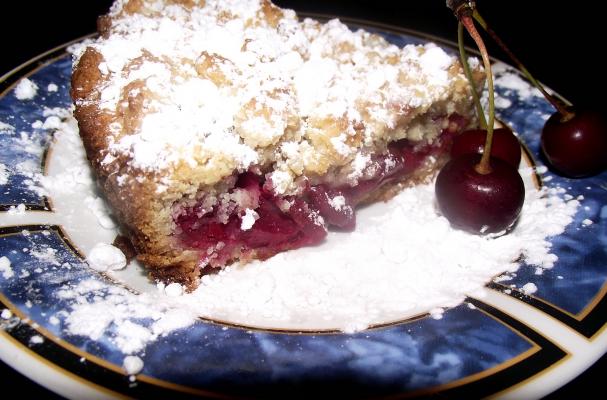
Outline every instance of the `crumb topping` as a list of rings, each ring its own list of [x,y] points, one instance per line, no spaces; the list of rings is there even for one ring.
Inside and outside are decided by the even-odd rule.
[[[377,35],[360,30],[353,32],[337,19],[323,24],[310,19],[299,21],[294,11],[279,8],[265,0],[211,0],[201,1],[117,0],[103,21],[102,37],[75,50],[75,64],[92,51],[96,58],[100,84],[90,92],[84,87],[73,88],[84,95],[75,102],[82,106],[93,104],[112,117],[111,134],[107,142],[104,165],[126,159],[131,173],[152,172],[165,178],[163,185],[186,176],[195,177],[199,184],[212,185],[232,174],[257,165],[263,171],[273,171],[272,180],[278,193],[293,191],[298,176],[323,175],[337,167],[345,167],[353,180],[365,168],[365,149],[377,149],[390,141],[405,138],[430,141],[439,133],[436,129],[425,129],[415,118],[453,97],[453,90],[460,90],[460,97],[468,97],[467,85],[457,61],[435,45],[396,47]],[[455,111],[444,104],[433,113],[439,116]]]

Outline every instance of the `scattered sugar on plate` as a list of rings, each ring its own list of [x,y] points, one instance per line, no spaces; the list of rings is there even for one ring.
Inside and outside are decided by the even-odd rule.
[[[15,97],[20,100],[31,100],[37,95],[38,85],[34,83],[34,82],[27,78],[22,78],[17,85],[14,90]]]
[[[139,373],[143,368],[144,367],[144,363],[140,357],[136,356],[129,355],[124,358],[123,362],[123,366],[125,370],[128,375],[135,375]]]
[[[593,221],[589,219],[584,219],[582,222],[582,224],[584,227],[589,226],[593,224]]]
[[[177,297],[183,294],[183,290],[182,286],[178,283],[169,283],[164,289],[165,292],[167,296],[172,297]]]
[[[8,214],[13,215],[21,215],[25,214],[26,210],[26,208],[25,204],[19,204],[15,206],[10,206],[7,212]]]
[[[100,197],[94,196],[87,196],[85,199],[85,204],[91,211],[95,216],[99,225],[105,229],[112,229],[116,228],[116,224],[110,216],[110,211],[107,205]]]
[[[9,133],[14,132],[15,128],[11,125],[7,123],[0,121],[0,133]]]
[[[8,182],[10,175],[8,170],[6,166],[2,163],[0,163],[0,185],[6,185]]]
[[[56,84],[52,83],[49,83],[47,87],[47,91],[50,93],[59,91],[58,90],[58,86]]]
[[[0,257],[0,274],[1,272],[3,278],[5,279],[9,279],[13,277],[14,276],[14,272],[12,268],[11,267],[11,263],[9,259],[5,256],[1,256],[3,257]]]
[[[29,339],[29,343],[32,344],[41,344],[44,342],[44,338],[42,336],[38,335],[34,335]]]
[[[65,332],[97,340],[111,330],[113,343],[125,354],[133,354],[161,336],[196,322],[198,317],[217,318],[228,315],[240,321],[260,321],[272,325],[324,320],[347,332],[356,332],[380,321],[386,313],[395,316],[428,311],[433,318],[440,318],[446,308],[458,305],[470,294],[482,295],[486,282],[506,271],[513,272],[519,267],[519,255],[536,270],[552,269],[557,258],[551,251],[550,237],[561,233],[571,221],[579,205],[580,198],[564,198],[565,189],[545,188],[539,191],[529,187],[521,217],[516,227],[510,234],[491,239],[453,230],[444,218],[435,213],[433,185],[422,185],[406,190],[387,203],[360,210],[359,216],[367,221],[350,234],[331,232],[325,245],[280,254],[264,262],[256,261],[245,266],[233,265],[216,274],[203,277],[201,284],[193,293],[186,293],[179,284],[160,285],[156,291],[135,294],[109,282],[92,279],[66,285],[56,296],[72,303],[65,312]],[[101,243],[94,247],[87,260],[93,269],[104,272],[126,267],[126,258],[117,247]],[[64,122],[65,110],[47,113],[39,128],[58,129],[57,135],[74,128],[73,119]],[[69,170],[71,186],[79,190],[86,189],[91,178],[85,162],[75,171]],[[128,355],[122,365],[129,376],[136,374],[144,367],[140,357]],[[0,271],[5,280],[14,277],[8,257],[0,257]],[[519,91],[527,90],[514,77],[508,76],[499,83]],[[17,87],[30,85],[30,95],[35,97],[37,85],[25,78]],[[521,288],[527,295],[537,291],[537,286],[530,282]],[[39,144],[24,138],[32,153],[41,152]],[[45,184],[62,187],[61,177]],[[252,212],[243,226],[256,221]],[[60,324],[58,317],[50,317],[51,324]],[[343,206],[339,199],[333,199],[335,208]],[[546,173],[544,166],[536,168],[538,173]],[[37,183],[43,182],[45,177],[37,176]],[[147,325],[140,321],[147,319],[153,321]],[[26,171],[27,165],[22,165],[20,172]],[[33,307],[29,299],[25,307]],[[97,296],[85,297],[93,292]],[[520,173],[530,173],[530,168]]]
[[[122,251],[116,247],[112,245],[104,243],[98,243],[93,248],[87,258],[87,261],[90,267],[96,271],[103,272],[122,269],[126,267],[126,257]]]
[[[523,286],[521,289],[525,294],[530,295],[537,292],[538,288],[537,287],[534,283],[530,282],[529,282],[524,285]]]
[[[511,233],[494,239],[469,234],[452,229],[444,218],[435,212],[433,186],[429,184],[407,189],[387,203],[361,209],[358,215],[365,220],[353,233],[331,232],[324,245],[279,254],[266,261],[255,261],[245,266],[233,265],[215,274],[204,276],[199,287],[189,294],[178,284],[158,284],[156,290],[137,294],[103,281],[87,280],[70,285],[61,291],[60,299],[72,301],[72,307],[66,311],[65,328],[67,332],[97,339],[111,330],[112,341],[125,355],[144,350],[147,344],[174,330],[191,325],[201,316],[251,325],[280,326],[312,321],[322,321],[345,332],[354,332],[383,321],[388,314],[395,321],[399,316],[428,312],[434,318],[440,318],[445,309],[460,304],[469,295],[482,297],[486,282],[507,271],[510,276],[520,266],[516,261],[521,255],[532,268],[542,270],[552,268],[558,257],[550,253],[549,237],[560,234],[571,221],[579,205],[578,199],[563,200],[561,189],[527,189],[526,200],[519,223]],[[522,288],[528,294],[538,289],[530,282]],[[107,270],[113,261],[103,261],[100,270]],[[94,297],[83,301],[85,293],[96,293]],[[141,323],[147,319],[152,320],[149,324]]]
[[[497,62],[492,69],[495,76],[495,85],[511,90],[516,92],[520,99],[526,99],[533,96],[538,97],[543,97],[539,90],[531,85],[521,77],[521,75],[514,69],[506,64]]]

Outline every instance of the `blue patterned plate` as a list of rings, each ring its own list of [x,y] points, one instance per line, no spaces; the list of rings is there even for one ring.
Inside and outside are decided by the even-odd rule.
[[[66,221],[62,214],[84,206],[81,198],[67,190],[63,197],[46,197],[31,188],[32,173],[52,173],[52,157],[60,140],[53,137],[54,127],[34,123],[45,119],[54,107],[68,108],[71,61],[65,46],[46,53],[0,79],[0,162],[5,167],[0,172],[0,256],[8,256],[12,267],[0,270],[0,358],[24,374],[64,396],[73,398],[92,397],[182,398],[196,396],[229,398],[252,397],[316,397],[333,387],[346,397],[407,397],[412,396],[483,397],[496,394],[514,398],[541,397],[574,378],[607,350],[607,253],[607,173],[583,180],[570,180],[548,174],[544,184],[566,187],[572,196],[584,195],[583,205],[564,234],[552,239],[553,251],[559,258],[555,267],[538,276],[532,268],[522,268],[509,284],[489,282],[489,294],[481,299],[468,297],[466,303],[446,311],[441,319],[422,316],[352,334],[328,331],[300,332],[248,328],[202,320],[189,327],[173,331],[148,345],[140,355],[145,365],[134,381],[123,369],[124,356],[108,331],[93,339],[66,333],[61,313],[67,306],[59,294],[64,283],[94,280],[104,285],[100,292],[117,285],[88,268],[80,252],[106,234],[87,220]],[[551,108],[540,96],[522,96],[505,83],[501,85],[498,71],[499,117],[520,133],[532,157],[538,157],[538,134]],[[376,31],[397,45],[428,42],[428,37],[414,32],[357,21],[345,21],[350,25]],[[24,76],[39,85],[38,94],[31,102],[16,99],[14,88]],[[532,296],[508,286],[522,286],[531,281],[538,289]],[[28,141],[21,136],[22,131],[30,132],[34,129]],[[432,38],[448,49],[454,45]]]

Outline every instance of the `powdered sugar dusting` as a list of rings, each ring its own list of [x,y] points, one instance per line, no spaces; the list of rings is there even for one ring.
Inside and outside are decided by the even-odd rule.
[[[558,258],[550,252],[550,237],[561,233],[571,221],[582,199],[565,196],[565,190],[557,188],[527,189],[526,200],[520,221],[510,234],[493,239],[469,235],[452,229],[444,218],[437,214],[434,206],[432,185],[422,185],[405,191],[388,203],[367,208],[359,212],[359,228],[351,234],[332,232],[323,246],[284,253],[263,262],[254,262],[246,266],[234,265],[214,275],[206,275],[196,291],[187,294],[179,284],[161,285],[138,295],[117,285],[94,278],[65,284],[56,297],[70,302],[69,308],[48,318],[55,325],[60,324],[68,333],[97,339],[107,335],[115,346],[126,354],[142,352],[147,344],[175,330],[195,323],[199,316],[264,327],[290,327],[294,329],[309,326],[354,332],[374,324],[425,312],[439,320],[445,308],[457,305],[468,295],[482,296],[486,282],[496,275],[519,268],[519,256],[539,271],[553,267]],[[63,175],[42,176],[30,162],[14,168],[32,178],[32,187],[43,193],[53,193],[87,191],[91,210],[103,216],[103,210],[92,191],[92,179],[80,147],[81,162],[65,166]],[[47,110],[44,121],[35,124],[34,129],[57,129],[57,138],[75,139],[75,124],[66,110]],[[90,253],[91,266],[104,272],[124,266],[123,255],[113,246],[100,244]],[[280,54],[280,48],[265,49],[252,41],[251,50],[280,59],[280,70],[288,70],[308,60],[299,53]],[[420,53],[414,57],[413,68],[425,70],[447,65],[447,58],[428,45],[424,50],[428,61],[419,61]],[[344,110],[355,121],[357,108],[334,99],[324,98],[329,116]],[[164,70],[147,67],[140,71],[150,88],[161,88]],[[387,66],[373,74],[371,86],[380,88],[391,82],[395,73],[393,67]],[[33,246],[23,250],[52,265],[60,265],[52,249]],[[154,145],[158,130],[150,129],[124,149],[132,152],[138,146]],[[294,171],[290,167],[273,174],[272,183],[285,189],[293,181]],[[136,374],[144,367],[140,357],[127,356],[122,363],[127,374]],[[2,279],[17,279],[8,257],[0,257],[0,275]],[[233,53],[243,57],[236,41],[218,44],[215,49],[226,57]],[[367,165],[369,157],[359,156],[353,163],[351,179],[355,181]],[[102,68],[105,72],[120,74],[124,67],[110,54]],[[298,106],[314,108],[314,99],[301,87],[296,99]],[[25,135],[21,141],[31,154],[40,154],[43,148]],[[316,29],[314,23],[308,21],[302,35],[290,35],[291,44],[306,44],[305,29]],[[326,31],[333,37],[349,36],[335,21]],[[255,217],[247,208],[243,217],[243,229],[254,223]],[[163,34],[181,31],[172,21],[164,21]],[[263,104],[271,108],[280,108],[281,100],[268,96]],[[374,112],[378,121],[393,123],[379,106]],[[341,137],[330,145],[342,155],[346,154]],[[170,93],[175,99],[189,100],[191,95],[184,86],[183,93]],[[175,42],[154,43],[150,40],[150,49],[169,47]],[[299,154],[302,150],[296,141],[284,151]],[[439,87],[443,81],[440,71],[433,73],[433,84]],[[330,201],[335,210],[344,206],[338,195]],[[129,45],[124,37],[121,47],[117,45],[111,51],[128,51]],[[522,288],[528,294],[538,289],[532,282]],[[270,128],[280,127],[284,120],[269,120]],[[113,102],[113,95],[109,87],[103,101]],[[167,14],[171,17],[182,12],[177,6]],[[250,140],[274,140],[272,135],[263,139],[245,135]],[[319,52],[325,51],[326,42],[316,44]],[[11,318],[10,311],[3,310],[1,318]],[[206,104],[195,103],[194,108],[198,112]],[[243,164],[254,162],[256,155],[250,152],[251,158]],[[226,143],[220,138],[215,143],[219,148]],[[207,85],[208,91],[224,89]],[[255,9],[245,9],[241,11],[246,15]],[[142,165],[147,164],[144,148]],[[403,51],[418,52],[409,47]],[[300,29],[287,25],[284,29]],[[33,307],[28,299],[25,307]],[[147,123],[154,126],[152,117]]]
[[[7,123],[0,121],[0,134],[8,133],[10,132],[14,132],[15,128],[11,125]]]
[[[9,172],[7,168],[4,164],[0,163],[0,185],[5,185],[8,183],[9,175],[10,177]]]
[[[96,51],[103,58],[98,67],[104,79],[96,95],[77,101],[77,105],[95,104],[114,115],[111,132],[115,135],[108,147],[107,164],[128,155],[128,165],[138,170],[170,172],[188,167],[206,170],[203,184],[213,184],[237,170],[271,163],[289,179],[276,180],[279,193],[295,189],[292,178],[307,173],[323,174],[329,165],[354,167],[356,150],[407,137],[406,122],[434,107],[433,115],[446,115],[453,112],[453,102],[468,102],[467,84],[454,85],[454,81],[466,82],[456,59],[434,44],[398,48],[377,35],[360,30],[354,32],[336,19],[323,24],[310,19],[299,21],[293,11],[278,9],[266,1],[252,0],[229,1],[208,0],[183,7],[170,2],[141,2],[141,11],[125,11],[125,2],[116,2],[110,13],[112,20],[111,34],[73,49],[77,63],[87,49]],[[439,131],[417,129],[411,140],[432,140]],[[292,151],[275,153],[266,150],[280,143],[292,143]],[[318,139],[319,131],[328,136],[326,142]],[[334,138],[332,127],[340,127]]]
[[[373,206],[359,211],[360,227],[353,233],[331,232],[326,243],[321,246],[282,253],[263,262],[255,261],[244,266],[233,265],[216,274],[203,276],[200,286],[193,293],[186,293],[178,284],[160,285],[155,289],[138,295],[116,286],[96,281],[84,281],[65,288],[61,293],[62,298],[75,300],[66,320],[69,333],[98,338],[106,331],[111,331],[114,343],[126,354],[142,351],[146,344],[171,331],[194,323],[198,316],[264,327],[292,327],[296,329],[307,326],[338,328],[346,332],[358,331],[371,325],[430,311],[433,318],[441,318],[444,308],[460,304],[467,295],[483,296],[485,284],[493,277],[519,268],[519,256],[535,268],[552,268],[557,257],[550,253],[549,238],[562,232],[571,221],[579,205],[578,199],[563,200],[563,189],[527,189],[526,200],[519,222],[511,233],[494,239],[472,235],[452,229],[446,219],[435,212],[433,184],[427,184],[407,189],[388,203]],[[528,284],[523,290],[530,293],[534,288]],[[151,317],[151,323],[147,325],[139,322]],[[96,293],[94,297],[83,298],[86,293]],[[529,175],[530,169],[521,172]]]
[[[31,100],[37,95],[38,85],[29,79],[27,78],[23,78],[18,83],[14,90],[15,97],[20,100]]]
[[[340,195],[334,197],[329,199],[329,203],[331,207],[338,211],[342,210],[346,205],[345,197]]]
[[[3,257],[0,257],[0,274],[1,272],[3,278],[5,279],[9,279],[13,277],[14,276],[14,272],[11,267],[11,263],[9,259],[5,256],[1,256]]]
[[[354,332],[376,323],[382,323],[429,311],[433,318],[441,318],[444,308],[458,305],[467,295],[482,296],[485,284],[493,277],[520,267],[516,260],[522,255],[526,263],[539,270],[553,267],[557,259],[550,251],[550,237],[561,233],[570,222],[582,200],[568,195],[562,188],[527,189],[526,200],[521,217],[515,229],[507,235],[492,239],[470,235],[451,229],[447,221],[436,213],[432,184],[407,189],[388,203],[375,205],[358,211],[359,226],[354,233],[330,232],[326,243],[321,246],[283,253],[263,262],[256,261],[246,266],[234,265],[216,274],[205,276],[197,290],[188,294],[178,284],[163,285],[135,294],[114,284],[92,279],[67,284],[57,294],[59,299],[68,301],[70,306],[59,315],[51,315],[68,333],[97,339],[109,336],[116,347],[126,354],[139,353],[149,343],[175,330],[195,323],[199,316],[241,324],[267,327],[333,329]],[[85,193],[80,197],[95,199],[92,177],[86,165],[71,159],[62,166],[62,172],[35,178],[46,185],[56,200],[63,193]],[[124,255],[110,245],[97,244],[89,254],[92,267],[104,271],[124,267]],[[85,156],[79,144],[70,145],[74,129],[73,120],[63,117],[69,112],[48,111],[46,117],[61,116],[47,124],[59,126],[55,134],[70,154],[77,154],[84,162]],[[53,250],[32,245],[28,250],[33,256],[52,265],[60,265]],[[17,279],[7,257],[0,259],[1,279]],[[343,207],[341,199],[337,196],[330,200],[333,208]],[[531,176],[531,169],[523,169],[522,176]],[[539,173],[547,172],[545,168],[538,168]],[[361,169],[367,163],[361,158]]]
[[[430,311],[433,318],[440,318],[444,309],[459,304],[467,295],[482,296],[485,284],[493,277],[519,268],[518,256],[538,271],[553,267],[558,258],[551,251],[550,237],[562,233],[583,199],[567,195],[563,188],[527,189],[525,202],[520,220],[511,233],[494,239],[470,235],[452,229],[444,218],[436,214],[433,185],[429,184],[407,189],[388,203],[375,205],[358,211],[359,227],[352,233],[330,232],[326,243],[320,246],[282,253],[264,262],[255,261],[246,266],[234,265],[216,274],[205,276],[197,290],[187,294],[179,284],[159,285],[136,294],[112,283],[91,279],[66,284],[57,294],[58,299],[69,301],[68,308],[48,318],[58,323],[69,333],[97,339],[109,336],[116,347],[126,354],[139,353],[149,343],[177,329],[192,325],[200,316],[247,325],[266,327],[333,329],[354,332],[376,323],[383,323]],[[60,199],[61,193],[81,193],[81,198],[94,198],[92,176],[87,167],[76,173],[71,169],[80,163],[72,158],[61,166],[63,172],[37,178],[49,187],[54,199]],[[105,272],[125,266],[124,254],[108,244],[97,244],[89,254],[92,267]],[[47,125],[57,124],[55,135],[70,154],[86,158],[79,144],[70,145],[74,131],[73,120],[61,118]],[[62,268],[54,249],[33,244],[26,250],[38,260]],[[0,279],[18,279],[7,256],[0,259]],[[344,207],[340,196],[330,199],[334,208]],[[48,117],[69,114],[56,110],[47,112]],[[522,176],[531,176],[532,169],[522,169]],[[538,168],[539,173],[546,172],[545,168]],[[43,273],[33,269],[27,273]],[[55,158],[60,152],[50,152]]]
[[[136,356],[128,356],[124,358],[123,363],[124,368],[127,373],[127,374],[132,375],[138,374],[143,368],[144,364],[141,358],[140,358]]]
[[[511,90],[516,92],[520,99],[527,99],[533,96],[540,97],[544,97],[539,90],[531,85],[521,77],[519,73],[511,67],[503,63],[496,63],[492,68],[494,75],[496,73],[495,84],[503,88]],[[500,106],[506,106],[504,103]]]
[[[245,214],[242,218],[241,225],[241,230],[249,230],[254,224],[257,219],[259,219],[259,216],[256,211],[248,208],[245,210]]]
[[[87,258],[87,262],[92,269],[102,272],[126,268],[126,258],[120,249],[108,244],[102,243],[98,243],[92,250]]]

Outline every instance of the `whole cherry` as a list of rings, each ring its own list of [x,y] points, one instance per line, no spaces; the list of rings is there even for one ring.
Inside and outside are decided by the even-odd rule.
[[[520,146],[515,137],[518,159],[506,161],[491,156],[494,139],[494,91],[490,60],[482,39],[475,28],[472,16],[472,4],[466,1],[448,0],[447,5],[452,8],[459,21],[458,38],[461,60],[474,94],[476,88],[470,72],[463,44],[463,27],[467,30],[478,46],[484,64],[489,96],[489,117],[487,122],[484,121],[484,114],[478,96],[474,96],[479,119],[486,129],[472,131],[469,137],[464,138],[461,145],[456,145],[454,158],[445,165],[438,174],[435,185],[435,191],[438,207],[453,227],[475,234],[489,234],[508,230],[517,220],[524,202],[525,188],[517,169],[520,161]],[[475,142],[484,142],[480,155]],[[484,136],[483,141],[477,138]]]
[[[502,232],[510,228],[517,219],[521,211],[524,201],[525,188],[520,173],[509,164],[497,158],[490,158],[491,173],[480,173],[477,167],[482,157],[477,154],[466,154],[450,161],[441,170],[437,177],[436,184],[436,196],[438,205],[441,212],[449,221],[453,227],[475,234],[485,234]]]
[[[541,148],[543,154],[553,169],[566,176],[576,178],[591,176],[607,168],[607,120],[598,112],[585,109],[574,110],[570,108],[565,115],[556,111],[545,123],[541,136]]]
[[[568,107],[556,97],[548,93],[540,82],[536,80],[523,64],[501,39],[488,25],[476,8],[472,5],[472,16],[494,40],[510,58],[528,80],[540,91],[545,98],[557,111],[548,120],[545,124],[541,136],[541,149],[550,167],[559,173],[572,178],[579,178],[593,175],[607,169],[607,122],[604,115],[587,109]],[[448,0],[459,2],[458,0]]]
[[[521,159],[521,148],[519,140],[509,128],[498,128],[493,130],[493,141],[491,149],[491,157],[500,159],[508,163],[517,169]],[[453,159],[466,154],[483,154],[487,133],[486,129],[471,129],[463,132],[454,138],[450,154]]]

